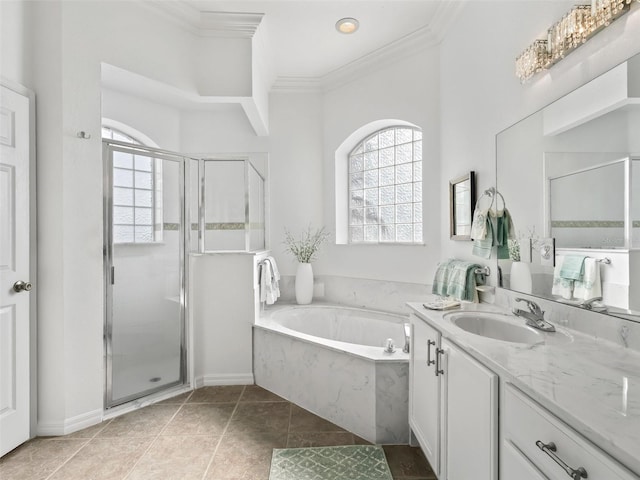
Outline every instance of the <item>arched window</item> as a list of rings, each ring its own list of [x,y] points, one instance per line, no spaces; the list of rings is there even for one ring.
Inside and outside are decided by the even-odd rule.
[[[163,226],[161,222],[162,216],[162,194],[161,187],[162,169],[160,161],[151,157],[147,154],[138,155],[129,153],[115,151],[113,157],[113,243],[152,243],[162,241]],[[102,131],[102,138],[140,145],[144,145],[141,141],[113,127],[103,126]]]
[[[423,243],[422,200],[422,133],[420,129],[407,126],[394,126],[379,130],[363,139],[348,155],[348,242],[353,244],[366,243]]]

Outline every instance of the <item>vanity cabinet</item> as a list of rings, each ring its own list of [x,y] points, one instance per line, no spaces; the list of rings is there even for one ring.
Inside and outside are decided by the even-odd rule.
[[[411,315],[410,322],[412,327],[410,355],[410,385],[409,408],[409,424],[435,474],[440,478],[440,411],[441,387],[440,376],[436,375],[435,362],[436,350],[440,348],[441,340],[440,332],[431,327],[415,315]]]
[[[413,314],[411,318],[412,334],[410,373],[410,426],[434,472],[439,480],[498,480],[497,450],[498,446],[498,377],[451,342],[442,338],[440,332]]]
[[[446,460],[445,476],[446,480],[498,480],[498,376],[479,363],[454,344],[442,338],[443,361],[442,365],[443,399],[442,408],[445,425],[446,448],[444,452]]]
[[[563,480],[567,478],[597,480],[638,480],[638,477],[627,470],[598,448],[582,437],[582,435],[536,403],[512,385],[508,384],[504,387],[503,449],[503,478],[509,479],[513,478]],[[525,477],[519,475],[523,464],[527,466]]]

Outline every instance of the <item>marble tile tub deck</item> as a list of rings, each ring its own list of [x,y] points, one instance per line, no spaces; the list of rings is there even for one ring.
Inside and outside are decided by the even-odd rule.
[[[0,480],[138,480],[142,479],[247,480],[268,480],[272,448],[345,445],[368,443],[357,436],[257,386],[220,386],[202,388],[129,413],[67,436],[33,439],[0,459]],[[385,445],[384,449],[394,480],[431,480],[436,478],[419,449],[401,445]]]

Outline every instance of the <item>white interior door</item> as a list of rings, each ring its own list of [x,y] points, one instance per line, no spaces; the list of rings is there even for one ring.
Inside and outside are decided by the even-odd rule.
[[[26,441],[30,435],[29,341],[30,317],[29,249],[30,245],[29,228],[29,160],[29,99],[3,86],[0,97],[0,456]]]

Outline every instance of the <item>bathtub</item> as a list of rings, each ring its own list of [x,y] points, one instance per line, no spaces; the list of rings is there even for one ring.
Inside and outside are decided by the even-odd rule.
[[[334,305],[318,305],[298,306],[289,305],[271,308],[263,313],[254,325],[254,376],[257,384],[371,442],[381,444],[403,444],[409,442],[408,401],[409,354],[402,351],[405,342],[403,324],[409,320],[404,316]],[[384,346],[390,337],[397,348],[393,353],[385,352]]]

